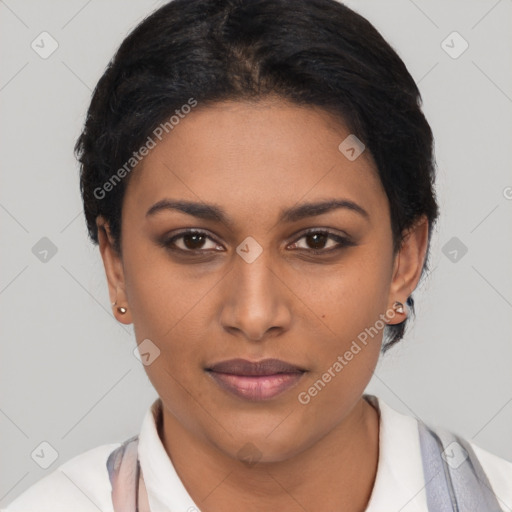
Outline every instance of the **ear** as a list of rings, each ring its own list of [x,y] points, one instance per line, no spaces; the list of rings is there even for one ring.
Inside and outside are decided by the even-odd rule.
[[[127,325],[132,323],[131,311],[128,304],[126,295],[123,265],[121,257],[115,248],[109,225],[102,216],[98,216],[96,220],[96,224],[98,228],[98,237],[99,247],[107,279],[111,304],[117,302],[113,307],[114,315],[119,322]],[[127,311],[123,315],[119,312],[118,307],[124,307]]]
[[[389,325],[400,323],[405,319],[407,314],[406,305],[406,300],[413,292],[419,281],[426,256],[428,241],[428,234],[429,226],[427,216],[422,216],[404,235],[402,244],[395,258],[394,263],[393,275],[389,293],[388,304],[388,308],[392,308],[395,301],[401,302],[404,306],[404,314],[394,314],[393,319],[388,322]]]

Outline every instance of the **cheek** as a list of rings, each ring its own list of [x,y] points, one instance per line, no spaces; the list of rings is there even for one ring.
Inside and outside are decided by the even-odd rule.
[[[316,334],[314,344],[316,348],[315,352],[314,369],[297,392],[297,402],[302,409],[302,418],[304,429],[317,427],[320,422],[326,430],[341,421],[347,413],[357,402],[370,381],[379,358],[385,323],[380,316],[386,312],[389,281],[387,263],[376,261],[370,250],[365,257],[361,251],[358,257],[346,264],[335,277],[324,281],[324,293],[318,293],[312,299],[315,311],[322,320],[320,335]]]
[[[214,271],[199,278],[196,270],[173,264],[163,251],[147,246],[144,250],[128,252],[124,263],[126,291],[132,314],[135,337],[138,343],[148,339],[159,349],[159,356],[150,365],[144,366],[149,378],[160,395],[170,393],[179,404],[186,398],[180,394],[180,383],[190,388],[190,383],[198,371],[202,371],[201,359],[207,324],[206,316],[213,296],[209,295],[219,278]]]
[[[320,404],[339,407],[341,399],[349,401],[363,391],[371,377],[379,357],[383,335],[386,324],[382,317],[386,313],[390,279],[391,257],[379,257],[387,253],[379,249],[378,245],[369,244],[364,247],[360,247],[335,270],[329,278],[316,279],[317,290],[310,300],[310,307],[317,315],[321,335],[315,334],[316,338],[315,345],[322,348],[315,353],[315,371],[301,390],[307,393],[306,401],[310,399]]]
[[[359,247],[338,266],[334,266],[324,275],[316,275],[305,285],[305,289],[311,291],[307,297],[307,304],[316,314],[319,320],[334,333],[339,333],[343,339],[354,337],[362,330],[374,324],[381,314],[386,311],[391,280],[391,259],[387,257],[379,257],[386,253],[368,244],[364,247]]]
[[[139,333],[137,340],[140,336],[158,339],[164,339],[171,335],[175,328],[190,312],[205,294],[208,284],[204,280],[187,278],[183,269],[172,263],[163,250],[150,247],[129,252],[124,263],[126,290],[128,300],[132,313],[135,332]]]

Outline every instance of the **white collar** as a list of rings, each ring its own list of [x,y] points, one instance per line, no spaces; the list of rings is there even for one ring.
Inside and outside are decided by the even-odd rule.
[[[365,512],[381,512],[385,510],[399,510],[403,512],[427,512],[424,480],[418,432],[418,424],[415,418],[401,414],[374,395],[365,394],[364,397],[379,411],[379,458],[376,478],[368,507]],[[197,512],[198,508],[188,493],[178,475],[159,437],[156,422],[160,414],[161,401],[158,397],[145,414],[139,437],[139,458],[152,512]]]
[[[368,506],[365,512],[381,512],[385,510],[396,510],[402,512],[424,512],[428,511],[426,498],[425,485],[418,428],[418,422],[415,418],[399,413],[388,405],[381,399],[373,395],[365,394],[364,397],[379,411],[379,458],[376,478]]]
[[[146,413],[139,436],[138,454],[148,496],[151,512],[178,512],[197,511],[198,509],[182,483],[168,455],[158,434],[156,420],[161,417],[161,399],[157,398]]]

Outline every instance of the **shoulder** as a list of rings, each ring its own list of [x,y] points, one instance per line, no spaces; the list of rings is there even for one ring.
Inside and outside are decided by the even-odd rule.
[[[512,462],[498,456],[484,449],[470,441],[466,440],[473,450],[480,463],[501,506],[505,505],[507,507],[505,510],[512,510]]]
[[[457,475],[459,464],[466,460],[467,454],[455,445],[450,444],[458,439],[462,444],[471,449],[474,458],[480,466],[490,487],[500,506],[504,510],[512,512],[512,462],[490,452],[482,448],[472,440],[463,437],[451,430],[432,422],[425,423],[416,417],[399,412],[393,408],[380,398],[373,395],[365,395],[366,399],[380,412],[380,439],[386,450],[382,450],[380,454],[388,457],[387,466],[393,465],[393,473],[399,476],[400,486],[405,482],[411,482],[410,489],[418,488],[419,484],[425,487],[425,474],[419,483],[416,476],[423,473],[425,469],[422,450],[421,431],[425,432],[420,426],[425,426],[437,436],[443,447],[438,448],[447,450],[445,457],[450,458],[455,457],[453,465],[445,458],[445,460]],[[425,498],[421,498],[424,503],[420,504],[423,510],[426,505]],[[418,493],[417,502],[422,494]]]
[[[490,496],[494,495],[498,505],[504,510],[510,511],[512,506],[512,462],[496,455],[482,448],[472,440],[463,437],[450,430],[437,426],[430,426],[431,431],[435,433],[442,443],[442,458],[447,462],[452,479],[455,477],[467,487],[472,480],[468,478],[468,467],[475,476],[474,485],[479,486],[484,494],[491,490]]]
[[[119,447],[121,443],[100,445],[76,456],[63,464],[28,488],[5,508],[0,512],[97,512],[99,508],[103,512],[112,512],[111,489],[106,463],[109,455],[115,448]]]

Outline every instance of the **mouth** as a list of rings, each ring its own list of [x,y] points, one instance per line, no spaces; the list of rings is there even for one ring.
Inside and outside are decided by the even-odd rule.
[[[267,359],[256,362],[240,359],[232,359],[212,365],[205,370],[222,389],[240,398],[251,401],[260,401],[272,399],[297,385],[307,370],[278,359]]]

